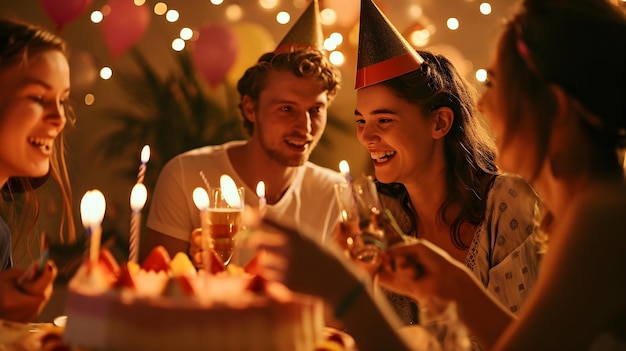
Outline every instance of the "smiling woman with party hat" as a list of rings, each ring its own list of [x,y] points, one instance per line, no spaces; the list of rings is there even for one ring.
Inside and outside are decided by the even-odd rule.
[[[476,111],[476,93],[446,57],[413,49],[371,0],[362,0],[356,82],[357,102],[355,112],[358,139],[368,150],[371,157],[383,205],[392,211],[405,233],[415,237],[428,239],[470,268],[485,287],[510,311],[517,312],[534,286],[539,259],[535,237],[539,200],[532,188],[518,176],[499,172],[494,162],[495,148]],[[406,324],[417,324],[420,301],[415,305],[409,298],[389,292],[390,299]],[[386,288],[408,296],[416,295],[396,279],[391,271],[381,276],[380,283]]]
[[[261,180],[265,185],[265,216],[287,227],[299,228],[306,235],[320,243],[331,242],[330,235],[339,217],[334,198],[333,184],[342,182],[343,178],[335,171],[310,163],[309,157],[321,138],[326,126],[328,109],[340,86],[340,72],[330,62],[322,49],[323,40],[318,1],[310,3],[274,51],[263,54],[254,65],[247,69],[236,85],[241,98],[239,106],[243,120],[243,127],[250,139],[245,141],[231,141],[224,144],[202,147],[176,156],[166,164],[158,178],[147,220],[148,230],[145,241],[140,246],[146,255],[154,246],[163,245],[173,256],[177,251],[190,252],[197,266],[201,267],[201,250],[190,233],[201,226],[192,196],[194,188],[206,186],[200,174],[204,174],[207,182],[212,185],[219,184],[220,175],[227,174],[244,190],[245,204],[256,207],[260,201],[254,189]],[[241,244],[233,257],[234,264],[245,265],[253,254]]]

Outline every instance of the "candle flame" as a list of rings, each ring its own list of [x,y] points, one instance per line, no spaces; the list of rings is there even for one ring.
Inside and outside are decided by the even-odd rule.
[[[87,191],[82,197],[80,206],[81,212],[82,224],[86,227],[99,224],[102,222],[105,212],[106,208],[106,201],[102,192],[96,189]]]
[[[207,192],[204,188],[200,187],[196,187],[193,192],[193,199],[194,203],[199,210],[201,211],[206,210],[209,206],[209,197]]]
[[[265,188],[265,184],[263,181],[259,181],[257,184],[256,189],[256,193],[259,198],[265,198],[265,192],[266,194]]]
[[[149,145],[145,145],[142,149],[141,154],[141,163],[146,163],[149,161],[150,157],[150,149]]]
[[[144,184],[138,183],[134,185],[131,191],[130,202],[131,210],[136,211],[143,209],[147,199],[147,190]]]
[[[341,160],[339,164],[339,168],[341,173],[344,174],[344,175],[349,173],[350,171],[349,165],[347,161],[345,160]]]
[[[220,185],[224,198],[230,207],[237,208],[242,208],[242,202],[236,185],[234,181],[229,175],[223,174],[220,178]]]

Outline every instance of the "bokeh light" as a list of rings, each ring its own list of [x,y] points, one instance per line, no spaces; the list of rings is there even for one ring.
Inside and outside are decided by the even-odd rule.
[[[174,10],[168,10],[165,17],[168,22],[176,22],[179,18],[180,16],[178,11]]]
[[[337,66],[341,66],[345,61],[345,57],[342,52],[338,51],[332,51],[329,56],[329,61],[330,59],[331,63]]]
[[[187,27],[181,29],[179,34],[180,38],[184,40],[188,40],[192,38],[193,34],[193,30]]]
[[[332,9],[331,8],[327,8],[320,11],[320,15],[321,23],[324,25],[334,25],[337,20],[337,16],[336,12]]]
[[[172,41],[172,49],[176,51],[182,51],[185,47],[186,45],[184,40],[180,38],[177,38]]]
[[[476,69],[475,76],[476,80],[480,82],[485,82],[487,79],[487,71],[484,69],[478,69],[477,71]]]
[[[450,17],[446,22],[447,27],[451,30],[456,30],[459,28],[460,24],[458,19],[453,17]]]
[[[481,3],[479,7],[479,11],[484,15],[488,15],[491,14],[492,10],[491,5],[488,3]]]
[[[243,10],[241,6],[237,4],[231,4],[226,8],[225,15],[227,19],[234,22],[237,21],[241,20],[243,16]]]
[[[166,4],[162,2],[159,2],[154,5],[153,10],[156,15],[164,15],[167,11],[168,8]]]
[[[102,20],[104,16],[102,12],[95,10],[97,11],[93,11],[90,16],[90,20],[94,23],[100,23]]]
[[[105,66],[101,68],[100,72],[100,76],[103,80],[107,80],[111,78],[113,74],[113,72],[111,68],[107,66]]]
[[[258,1],[260,6],[265,9],[274,9],[278,4],[278,0],[260,0]]]
[[[85,95],[83,100],[85,104],[85,105],[90,106],[94,104],[95,100],[95,96],[92,94],[89,93]]]
[[[280,24],[286,24],[290,22],[291,17],[289,13],[284,11],[280,11],[276,16],[276,21]]]

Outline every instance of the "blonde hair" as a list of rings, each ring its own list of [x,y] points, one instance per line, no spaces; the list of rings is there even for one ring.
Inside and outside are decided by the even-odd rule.
[[[39,202],[34,189],[40,186],[50,177],[55,181],[61,191],[62,211],[59,232],[59,241],[63,243],[68,242],[72,245],[76,240],[76,235],[71,203],[72,196],[71,189],[65,156],[66,148],[65,132],[75,124],[75,118],[70,104],[64,104],[65,113],[67,120],[66,125],[55,141],[50,159],[50,170],[48,175],[40,178],[18,177],[11,177],[2,188],[3,201],[0,205],[3,217],[16,234],[13,238],[13,246],[18,242],[21,233],[33,233],[40,211]],[[44,29],[34,25],[10,19],[0,19],[0,71],[19,65],[25,65],[33,55],[45,51],[56,50],[68,57],[65,41],[56,35]],[[63,233],[67,233],[66,237]]]

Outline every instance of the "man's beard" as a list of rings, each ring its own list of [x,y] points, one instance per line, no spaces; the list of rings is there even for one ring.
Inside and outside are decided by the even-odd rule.
[[[302,166],[308,160],[310,153],[306,153],[295,156],[288,156],[283,153],[279,150],[273,149],[269,147],[262,141],[261,144],[264,150],[269,157],[276,162],[281,165],[285,167],[295,167]]]

